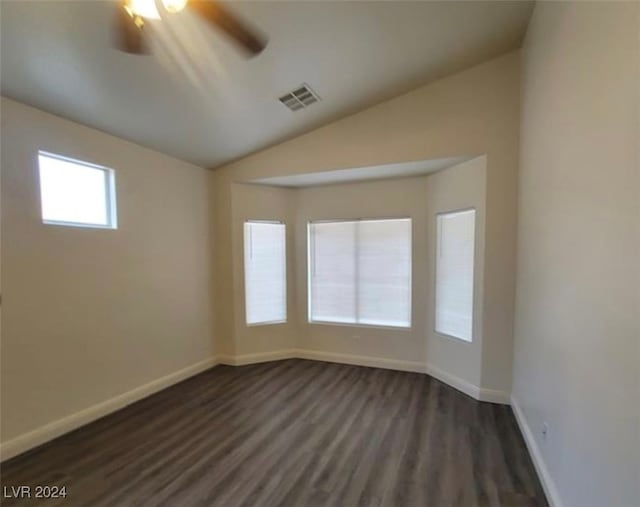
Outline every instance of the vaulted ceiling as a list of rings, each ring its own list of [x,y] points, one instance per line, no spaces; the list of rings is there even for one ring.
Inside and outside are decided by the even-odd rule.
[[[214,167],[295,136],[426,83],[517,48],[522,40],[532,8],[532,2],[512,1],[337,2],[331,1],[233,2],[227,5],[270,38],[263,53],[249,60],[223,36],[185,12],[151,24],[153,55],[133,56],[112,49],[111,30],[117,1],[5,1],[0,1],[0,82],[3,95],[205,167]],[[303,83],[307,83],[321,98],[320,102],[292,113],[277,98]]]

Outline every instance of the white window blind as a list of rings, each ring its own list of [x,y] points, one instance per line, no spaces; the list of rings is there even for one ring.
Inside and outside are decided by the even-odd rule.
[[[319,222],[309,223],[309,321],[314,322],[329,322],[400,327],[411,327],[411,219],[401,219]]]
[[[281,322],[286,322],[286,250],[285,225],[281,223],[250,221],[244,224],[245,292],[246,324],[261,324]]]
[[[116,228],[115,189],[114,172],[110,169],[39,151],[38,161],[39,167],[42,221],[47,224],[87,227],[106,228]]]
[[[435,324],[436,332],[459,338],[466,341],[472,342],[473,312],[474,264],[475,236],[475,209],[456,212],[437,214],[436,299]]]

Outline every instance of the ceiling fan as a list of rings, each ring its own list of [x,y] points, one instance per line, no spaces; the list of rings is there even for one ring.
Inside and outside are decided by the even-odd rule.
[[[115,40],[117,48],[125,52],[133,54],[145,54],[149,52],[145,40],[146,20],[160,20],[164,14],[169,15],[176,15],[185,9],[190,10],[224,33],[252,56],[260,53],[266,45],[266,40],[248,26],[228,9],[219,2],[214,0],[118,0],[119,4],[116,16],[115,33]]]

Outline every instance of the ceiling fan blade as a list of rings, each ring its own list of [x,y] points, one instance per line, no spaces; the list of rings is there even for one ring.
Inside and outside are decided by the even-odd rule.
[[[133,18],[125,8],[126,0],[120,0],[118,4],[114,26],[114,42],[117,49],[132,54],[148,54],[148,48],[145,42],[143,32],[143,27],[137,26]]]
[[[238,17],[220,3],[213,0],[192,0],[186,5],[208,22],[214,25],[223,31],[237,43],[252,55],[257,55],[266,47],[266,38],[259,34],[248,26]]]

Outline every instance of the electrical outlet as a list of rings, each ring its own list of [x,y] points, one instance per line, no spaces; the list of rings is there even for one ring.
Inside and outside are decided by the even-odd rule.
[[[546,422],[544,422],[542,426],[542,428],[541,432],[543,441],[546,441],[548,436],[549,428],[548,423]]]

